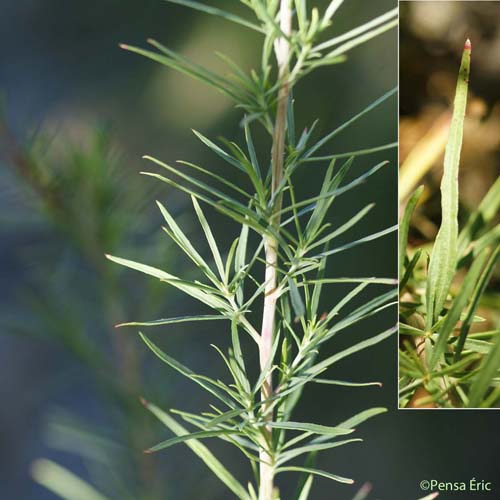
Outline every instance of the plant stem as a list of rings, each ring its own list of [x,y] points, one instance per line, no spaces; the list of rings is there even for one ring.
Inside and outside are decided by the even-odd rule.
[[[275,52],[278,65],[280,86],[278,93],[276,120],[274,125],[272,149],[272,187],[271,198],[274,202],[273,213],[271,223],[278,231],[280,223],[280,213],[282,202],[282,198],[278,191],[283,178],[283,166],[285,145],[287,108],[290,90],[289,73],[290,46],[288,41],[284,36],[275,41]],[[266,235],[264,240],[266,259],[265,282],[265,294],[260,347],[260,370],[265,370],[271,355],[273,340],[276,307],[279,291],[277,287],[278,244],[274,237]],[[272,446],[272,427],[266,427],[262,442],[260,453],[260,473],[259,500],[272,500],[274,496],[274,469],[273,458],[269,451]],[[291,34],[292,17],[291,0],[281,0],[280,11],[280,27],[283,34],[287,36]],[[261,392],[261,399],[266,400],[270,398],[273,391],[272,376],[271,372],[265,380]],[[274,415],[269,411],[267,419],[272,420]],[[263,405],[263,412],[266,413],[267,405]]]

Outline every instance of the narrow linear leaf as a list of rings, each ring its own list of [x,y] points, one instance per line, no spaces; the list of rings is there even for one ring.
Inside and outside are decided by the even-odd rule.
[[[314,376],[318,375],[335,363],[351,355],[376,344],[386,339],[397,331],[397,325],[375,336],[358,343],[331,356],[313,366],[306,371],[306,376]]]
[[[476,311],[481,298],[486,290],[486,289],[500,257],[500,244],[493,252],[485,266],[473,293],[466,316],[463,320],[460,330],[459,337],[455,351],[455,362],[460,360],[461,353],[471,326],[474,321]]]
[[[476,286],[486,261],[490,254],[490,249],[485,249],[475,260],[463,281],[459,291],[453,301],[451,308],[447,313],[439,330],[438,338],[434,347],[433,347],[431,356],[428,362],[428,368],[431,372],[441,356],[446,350],[448,340],[461,316],[462,313],[470,299]]]
[[[357,442],[362,442],[362,439],[356,438],[357,439],[342,440],[329,443],[322,443],[312,444],[300,447],[294,448],[281,454],[277,461],[277,465],[280,466],[285,463],[297,457],[307,453],[315,452],[334,448]]]
[[[32,466],[32,475],[35,481],[49,490],[64,500],[108,500],[108,498],[101,494],[92,486],[77,476],[67,469],[50,460],[44,459],[37,459]]]
[[[321,156],[309,157],[303,160],[305,163],[310,162],[329,161],[334,159],[338,159],[362,156],[398,147],[399,143],[397,142],[394,142],[370,148],[362,149],[354,151],[338,153],[333,155]]]
[[[365,108],[360,112],[345,122],[320,140],[313,146],[304,154],[304,158],[308,158],[324,145],[328,142],[339,133],[348,127],[352,124],[384,102],[397,92],[397,87],[395,87],[374,101]]]
[[[294,466],[287,466],[285,467],[281,467],[276,470],[276,474],[283,472],[301,472],[320,476],[342,483],[348,484],[352,484],[355,482],[351,479],[340,476],[324,471],[316,469]]]
[[[297,318],[302,318],[305,314],[305,307],[300,292],[294,279],[289,277],[287,280],[289,286],[290,292],[290,297],[295,314]]]
[[[489,225],[492,220],[496,217],[500,210],[500,176],[494,183],[482,200],[478,208],[470,216],[466,224],[460,233],[458,241],[459,251],[459,256],[462,256],[466,251],[469,244],[478,237],[482,230]]]
[[[400,223],[399,236],[399,275],[401,281],[402,279],[405,266],[408,237],[411,217],[424,189],[424,186],[420,186],[411,196],[406,206]]]
[[[493,379],[498,376],[500,364],[500,337],[498,337],[492,347],[489,353],[481,364],[479,371],[474,380],[470,389],[468,406],[471,408],[479,407],[492,383]]]
[[[236,408],[236,404],[217,389],[217,383],[205,377],[201,377],[196,374],[190,369],[165,353],[145,335],[139,332],[140,337],[155,355],[161,360],[175,370],[196,383],[215,396],[233,410]]]
[[[259,32],[265,34],[266,32],[263,28],[241,17],[221,9],[191,0],[165,0],[167,2],[185,6],[208,14],[216,16]]]
[[[342,427],[333,427],[310,423],[296,422],[270,422],[265,424],[275,428],[286,430],[302,431],[314,434],[326,435],[330,437],[339,436],[350,434],[354,431],[354,429]]]
[[[252,500],[245,489],[217,458],[209,450],[205,445],[195,440],[190,440],[185,443],[229,489],[241,500]],[[188,433],[186,429],[178,423],[169,415],[156,406],[148,402],[143,401],[147,409],[153,413],[165,426],[178,436],[182,436]]]
[[[453,114],[448,141],[445,152],[444,169],[441,185],[442,222],[436,239],[430,260],[426,290],[427,313],[426,320],[427,330],[430,330],[432,324],[438,319],[446,299],[456,268],[458,252],[458,175],[468,88],[471,48],[467,40],[463,54],[457,84]]]
[[[146,453],[154,453],[160,451],[176,444],[182,443],[193,440],[197,440],[230,435],[237,434],[237,431],[234,429],[224,429],[226,430],[203,431],[185,434],[186,435],[179,436],[163,441],[152,447],[146,450]]]
[[[307,478],[303,485],[297,500],[308,500],[314,479],[314,475],[310,474]]]
[[[210,227],[206,218],[198,202],[194,196],[190,196],[197,215],[212,253],[219,273],[222,280],[227,283],[228,276],[227,278],[224,265],[216,242]]]
[[[197,316],[187,316],[167,318],[150,321],[142,322],[131,322],[123,323],[116,325],[116,327],[133,326],[157,326],[174,324],[188,322],[204,321],[225,320],[231,319],[221,315],[199,315]]]

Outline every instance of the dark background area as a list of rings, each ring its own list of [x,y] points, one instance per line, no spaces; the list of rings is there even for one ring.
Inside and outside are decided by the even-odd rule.
[[[154,463],[143,460],[141,450],[168,436],[137,402],[118,403],[102,388],[129,373],[115,366],[115,322],[179,315],[191,310],[192,304],[130,271],[123,271],[97,257],[107,251],[189,275],[189,265],[162,235],[154,198],[164,202],[196,243],[201,239],[186,197],[137,174],[145,167],[140,157],[147,153],[170,162],[183,158],[226,174],[226,168],[189,133],[192,127],[213,138],[222,135],[241,141],[240,116],[228,101],[202,85],[118,48],[120,42],[143,45],[149,36],[212,68],[221,69],[213,51],[226,52],[248,69],[258,61],[259,39],[239,27],[159,1],[93,1],[83,2],[3,0],[0,22],[0,88],[4,96],[4,119],[19,150],[29,158],[32,133],[39,130],[43,150],[49,150],[45,168],[57,170],[57,187],[70,217],[55,218],[43,195],[32,189],[12,158],[12,147],[2,155],[0,177],[1,258],[0,405],[0,499],[45,500],[55,496],[31,481],[29,468],[34,459],[48,456],[99,487],[107,485],[110,498],[218,499],[231,498],[216,478],[183,446],[158,455]],[[323,455],[319,465],[336,473],[353,477],[358,487],[366,481],[373,483],[375,497],[383,500],[419,498],[419,480],[435,478],[444,480],[493,479],[499,475],[494,451],[499,446],[495,412],[397,412],[397,338],[339,364],[332,376],[357,380],[380,380],[383,389],[308,388],[296,418],[330,425],[369,406],[387,406],[391,411],[359,428],[365,443]],[[395,85],[397,78],[396,30],[392,31],[352,52],[346,64],[319,71],[296,88],[297,126],[303,128],[319,117],[318,135],[327,132]],[[143,374],[140,393],[163,406],[200,411],[208,402],[205,395],[152,357],[131,329],[118,332],[125,337],[125,360],[136,359]],[[349,214],[376,199],[377,206],[370,215],[370,233],[395,223],[397,215],[396,153],[392,151],[357,159],[355,174],[387,158],[392,162],[366,185],[335,203],[331,222],[344,221]],[[167,351],[198,371],[226,376],[218,357],[208,346],[212,341],[224,346],[224,332],[187,327],[152,333],[155,340]],[[337,137],[329,149],[334,153],[392,142],[398,129],[395,98]],[[396,237],[392,236],[331,259],[332,275],[364,274],[394,276],[396,267]],[[346,0],[331,31],[340,33],[394,7],[393,0]],[[89,439],[61,438],[68,422],[73,423],[112,444],[103,447],[114,457],[96,460]],[[395,310],[345,333],[340,346],[376,333],[395,322]],[[353,498],[355,489],[326,480],[316,480],[313,498]],[[74,339],[76,334],[103,355],[107,373],[97,376]],[[119,237],[96,237],[101,246],[85,245],[87,235],[100,234],[94,220],[110,220],[120,228]],[[245,464],[221,443],[208,443],[242,477],[250,477]],[[322,176],[303,169],[296,181],[303,195],[316,188]],[[218,240],[227,243],[235,236],[233,227],[210,213]],[[95,163],[114,169],[96,189],[92,172]],[[112,202],[94,203],[89,194],[112,192]],[[96,130],[106,130],[110,145],[95,146]],[[268,154],[268,143],[261,141],[257,147],[262,155]],[[335,300],[343,290],[333,290],[327,300]],[[364,236],[354,230],[348,237]],[[232,8],[233,1],[218,2]]]

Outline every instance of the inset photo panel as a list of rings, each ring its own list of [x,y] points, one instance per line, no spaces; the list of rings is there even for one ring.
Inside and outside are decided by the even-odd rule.
[[[399,408],[419,409],[500,408],[500,216],[500,29],[500,1],[405,1],[400,3],[400,155],[399,200],[400,207]]]

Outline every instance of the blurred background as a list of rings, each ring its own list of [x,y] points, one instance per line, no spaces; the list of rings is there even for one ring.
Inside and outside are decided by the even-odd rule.
[[[224,51],[249,69],[258,63],[260,40],[250,32],[159,0],[91,0],[84,2],[1,0],[0,35],[0,90],[2,94],[0,197],[1,230],[0,409],[0,499],[44,500],[56,498],[31,480],[30,468],[35,458],[48,457],[80,476],[112,499],[219,500],[232,498],[217,479],[182,445],[154,456],[143,456],[142,450],[168,436],[138,402],[139,393],[166,408],[200,410],[208,404],[205,394],[163,365],[139,342],[134,329],[114,330],[115,323],[191,313],[193,305],[152,280],[109,263],[102,257],[106,252],[149,263],[186,276],[191,267],[162,233],[154,199],[164,202],[197,245],[200,237],[187,197],[137,173],[145,167],[140,157],[147,153],[169,162],[182,158],[226,174],[225,166],[199,143],[189,131],[193,127],[211,138],[223,135],[240,142],[239,114],[226,99],[200,84],[118,48],[120,41],[141,46],[149,36],[215,70],[223,71],[214,51]],[[373,499],[394,500],[419,498],[419,480],[434,477],[451,480],[473,477],[490,480],[498,475],[498,462],[492,455],[500,437],[492,430],[497,414],[397,412],[397,339],[357,355],[355,362],[339,364],[334,378],[382,381],[383,389],[308,388],[296,419],[332,424],[368,406],[388,406],[391,413],[362,425],[360,432],[366,443],[322,456],[319,466],[354,478],[358,487],[367,481],[373,484]],[[395,85],[397,78],[397,34],[396,29],[353,51],[346,63],[316,72],[296,89],[297,125],[303,128],[319,117],[318,135],[329,131]],[[353,177],[385,158],[392,162],[364,186],[334,203],[333,224],[375,199],[377,206],[370,214],[371,233],[397,221],[397,152],[388,151],[357,159]],[[423,108],[405,108],[405,71],[415,71],[411,91],[425,93],[429,53],[443,54],[436,64],[454,71],[460,51],[447,36],[455,30],[446,23],[434,38],[413,28],[412,6],[404,5],[401,34],[422,58],[406,56],[402,45],[402,115],[411,115]],[[223,346],[226,340],[221,332],[186,326],[151,333],[162,348],[198,371],[226,376],[217,355],[208,346],[213,341]],[[396,276],[396,239],[394,235],[332,258],[331,274]],[[397,110],[395,98],[337,137],[330,147],[333,153],[392,142],[397,134]],[[339,34],[394,7],[395,0],[345,0],[331,31]],[[394,325],[396,309],[346,334],[347,343]],[[355,489],[326,480],[316,480],[313,498],[353,498]],[[243,478],[251,476],[246,464],[220,443],[210,442],[211,448]],[[321,178],[304,169],[296,175],[303,194],[315,190]],[[484,58],[492,77],[482,84],[491,100],[499,80],[494,58]],[[234,237],[230,225],[212,213],[218,240],[227,243]],[[489,44],[498,39],[498,24],[488,15]],[[236,1],[220,1],[216,5],[236,9]],[[261,155],[268,155],[268,143],[257,144]],[[328,300],[336,300],[344,290],[332,290]],[[473,92],[480,85],[473,70]],[[348,237],[364,236],[353,230]]]

